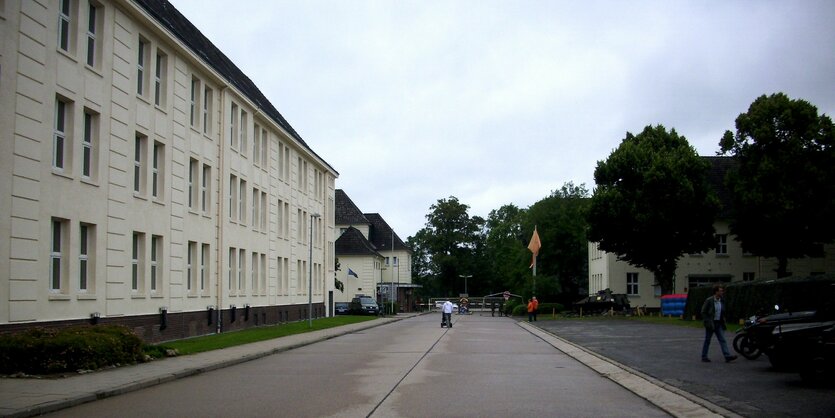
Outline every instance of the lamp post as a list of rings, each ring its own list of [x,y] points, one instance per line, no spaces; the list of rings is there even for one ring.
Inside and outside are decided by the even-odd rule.
[[[310,215],[310,223],[309,258],[309,270],[308,297],[308,318],[309,328],[312,328],[312,270],[313,236],[313,220],[320,218],[321,215],[318,213],[314,213]]]
[[[464,278],[465,282],[465,290],[464,292],[467,296],[468,294],[467,283],[467,279],[472,277],[472,275],[459,275],[459,277]]]

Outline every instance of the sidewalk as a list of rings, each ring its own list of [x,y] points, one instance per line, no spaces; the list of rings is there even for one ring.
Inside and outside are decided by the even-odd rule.
[[[420,314],[401,314],[396,317],[390,317],[269,340],[191,355],[172,358],[64,378],[48,379],[20,378],[0,378],[0,417],[26,417],[35,416],[104,398],[138,390],[170,381],[237,364],[362,330],[387,324],[415,316]]]

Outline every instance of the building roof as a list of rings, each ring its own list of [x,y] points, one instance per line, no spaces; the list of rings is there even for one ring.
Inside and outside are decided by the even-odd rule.
[[[317,154],[310,147],[249,78],[224,54],[215,46],[185,17],[167,0],[132,0],[152,16],[159,24],[167,29],[201,59],[241,92],[259,108],[262,112],[273,120],[312,154],[316,156],[323,164],[338,174],[328,163]]]
[[[726,156],[703,156],[702,158],[710,163],[708,175],[708,180],[713,188],[721,205],[718,217],[721,219],[731,219],[733,206],[732,192],[728,187],[725,180],[727,175],[730,170],[737,166],[737,162],[735,158]]]
[[[356,225],[358,224],[371,225],[371,222],[364,216],[362,212],[347,195],[342,189],[335,189],[335,225]]]
[[[392,251],[392,235],[394,238],[394,250],[403,251],[407,251],[411,253],[411,249],[401,240],[393,230],[385,221],[379,213],[366,213],[365,216],[372,224],[369,235],[369,239],[374,246],[380,251]]]
[[[369,256],[367,255],[382,257],[376,250],[373,244],[365,238],[361,231],[353,227],[349,227],[335,242],[335,253],[337,257],[341,255],[352,255]]]

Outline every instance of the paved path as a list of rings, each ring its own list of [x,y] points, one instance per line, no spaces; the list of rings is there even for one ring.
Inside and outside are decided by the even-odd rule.
[[[184,416],[203,410],[205,416],[253,416],[282,415],[307,416],[373,416],[377,417],[539,415],[552,416],[736,416],[832,416],[833,391],[791,393],[775,399],[804,414],[766,412],[757,402],[747,402],[734,394],[749,392],[740,387],[728,392],[710,387],[717,376],[724,377],[747,365],[716,362],[705,365],[684,355],[688,368],[676,364],[675,347],[699,345],[700,330],[625,321],[537,321],[536,326],[508,318],[454,315],[454,329],[440,329],[438,314],[383,319],[188,356],[61,379],[0,379],[0,416],[31,416],[58,410],[61,416],[104,416],[117,411],[126,416]],[[685,385],[694,371],[707,378],[707,384]],[[816,413],[796,405],[806,399],[819,406]],[[718,379],[739,386],[746,386],[745,380],[734,377]],[[665,375],[646,365],[656,363],[671,374]],[[277,411],[277,405],[294,409]],[[257,409],[241,409],[248,404]]]
[[[437,314],[377,321],[222,350],[56,380],[0,379],[0,410],[4,415],[25,416],[57,410],[60,416],[106,416],[118,411],[120,416],[230,416],[329,416],[368,417],[541,415],[548,416],[710,416],[716,413],[690,400],[576,348],[543,331],[512,319],[455,315],[454,329],[440,329]]]

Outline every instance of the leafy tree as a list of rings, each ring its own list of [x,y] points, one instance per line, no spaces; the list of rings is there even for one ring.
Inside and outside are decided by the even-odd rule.
[[[700,158],[684,137],[678,135],[674,129],[668,132],[662,125],[648,126],[638,135],[628,133],[617,149],[604,161],[598,162],[594,175],[597,187],[592,198],[587,218],[589,224],[588,239],[598,243],[600,249],[616,254],[619,259],[651,271],[664,294],[670,294],[678,260],[684,253],[699,253],[711,248],[715,243],[713,224],[718,211],[718,201],[707,179],[708,164]]]
[[[787,259],[820,254],[822,244],[834,242],[835,236],[835,132],[831,119],[825,115],[819,115],[816,107],[803,100],[792,100],[782,93],[758,97],[745,113],[740,114],[735,121],[736,135],[727,130],[720,142],[720,153],[733,155],[738,162],[737,167],[729,172],[727,182],[733,193],[731,232],[739,239],[744,250],[760,256],[777,258],[778,262],[777,275],[782,278],[791,274],[787,271]]]
[[[517,293],[526,287],[526,283],[530,281],[530,271],[527,267],[530,260],[530,254],[527,249],[522,226],[525,218],[525,211],[510,203],[490,212],[486,221],[487,234],[485,241],[486,263],[489,267],[489,272],[487,273],[486,294],[498,293],[508,289]]]
[[[471,218],[468,213],[469,206],[460,203],[456,197],[441,199],[430,207],[426,225],[414,237],[410,237],[410,243],[419,245],[420,257],[413,256],[413,267],[419,269],[426,273],[422,283],[444,295],[454,296],[464,291],[464,280],[460,275],[473,275],[473,279],[479,280],[474,273],[479,266],[475,256],[482,247],[484,219],[476,216]],[[477,281],[468,281],[468,288],[471,283],[478,288]]]
[[[541,299],[545,297],[564,303],[577,302],[581,287],[587,286],[588,264],[588,243],[586,235],[588,227],[585,216],[589,203],[589,192],[583,184],[577,186],[568,181],[561,189],[552,192],[550,196],[535,203],[527,210],[526,230],[531,231],[528,235],[527,240],[536,225],[543,245],[538,255],[536,290]]]

